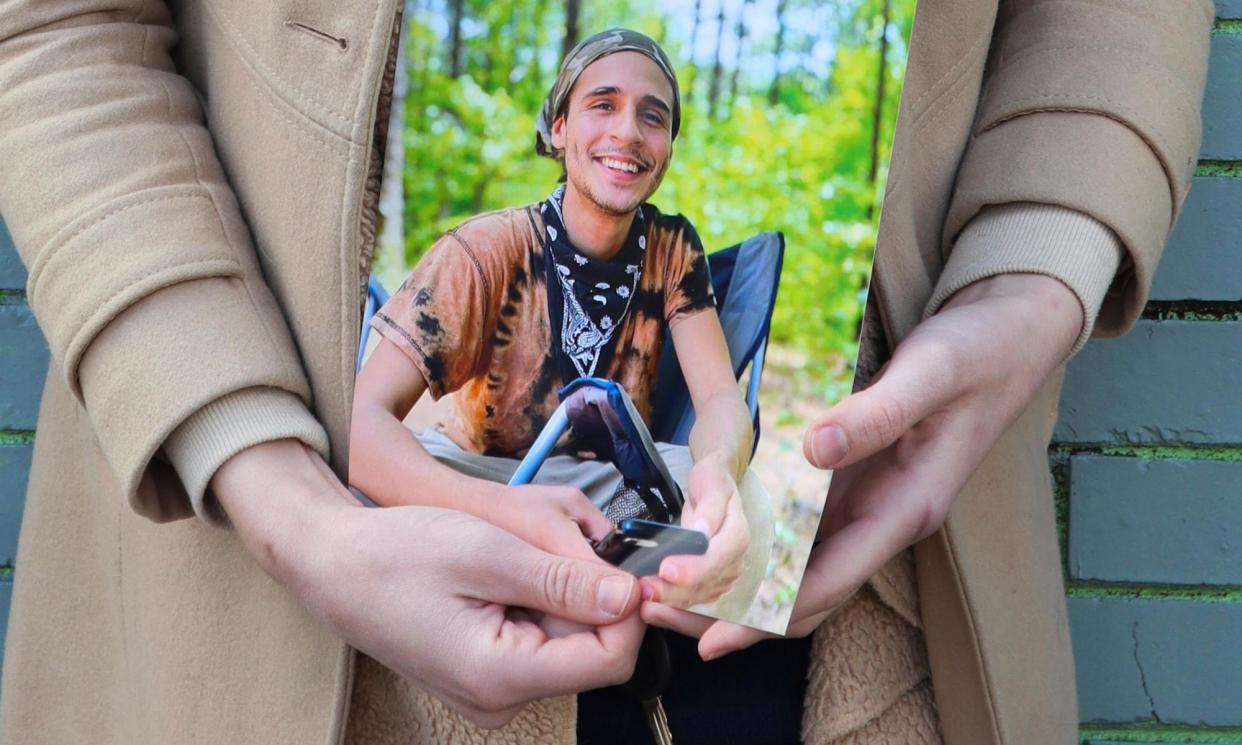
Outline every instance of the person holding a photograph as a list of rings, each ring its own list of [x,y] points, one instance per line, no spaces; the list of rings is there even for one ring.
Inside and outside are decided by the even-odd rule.
[[[0,740],[10,743],[219,743],[574,742],[575,692],[627,679],[641,636],[636,581],[598,562],[568,558],[581,536],[545,552],[470,514],[427,507],[363,508],[343,489],[370,190],[402,4],[183,2],[72,0],[54,3],[14,1],[0,8],[0,210],[29,271],[28,298],[54,359],[43,396],[8,623]],[[1063,359],[1093,331],[1122,332],[1139,313],[1162,245],[1184,199],[1196,156],[1212,3],[1117,0],[945,0],[918,6],[881,230],[860,373],[871,386],[829,411],[808,434],[808,455],[821,466],[856,466],[837,481],[795,611],[793,635],[813,635],[805,699],[790,702],[794,743],[1077,743],[1073,672],[1045,455]],[[838,685],[833,644],[864,602],[882,602],[899,635],[862,637],[870,649],[905,650],[903,675],[851,690]],[[701,636],[706,657],[746,655],[759,634],[648,603],[648,618]],[[509,611],[519,606],[593,625],[562,639]],[[410,683],[369,688],[359,649]],[[703,718],[755,724],[754,708],[714,703]],[[775,743],[769,718],[752,741]],[[447,706],[398,686],[434,692]],[[493,737],[470,726],[510,727]]]
[[[733,376],[702,247],[692,225],[681,215],[665,215],[648,202],[669,168],[681,122],[680,92],[670,61],[654,40],[632,30],[612,29],[585,39],[566,58],[539,117],[537,151],[563,163],[565,179],[543,203],[476,216],[441,237],[371,322],[383,338],[359,375],[354,399],[350,463],[351,482],[380,505],[426,505],[458,509],[493,522],[534,545],[551,550],[581,533],[600,540],[613,526],[600,510],[613,496],[621,476],[610,463],[573,457],[584,448],[571,441],[540,470],[538,486],[503,486],[558,404],[557,390],[579,376],[604,377],[620,382],[647,423],[666,326],[670,331],[697,414],[689,447],[660,444],[663,458],[688,495],[680,523],[711,537],[706,555],[665,557],[656,576],[644,578],[644,597],[740,621],[752,601],[771,546],[767,496],[748,470],[753,424]],[[431,431],[415,437],[401,421],[426,390],[436,398],[455,392],[452,411]],[[748,517],[767,530],[752,542]],[[579,540],[581,557],[592,556],[588,543]]]

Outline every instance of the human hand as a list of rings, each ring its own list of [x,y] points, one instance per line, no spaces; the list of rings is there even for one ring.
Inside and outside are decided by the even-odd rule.
[[[817,537],[793,612],[787,636],[806,636],[901,550],[939,530],[956,495],[1001,435],[1024,410],[1052,371],[1065,359],[1082,328],[1083,312],[1074,294],[1058,280],[1035,274],[1010,274],[982,280],[960,290],[934,316],[921,323],[897,347],[889,363],[869,388],[845,398],[809,427],[804,440],[804,455],[817,467],[839,469],[833,479]],[[698,651],[705,660],[744,648],[767,635],[760,631],[685,614],[649,612],[644,603],[645,620],[701,637]]]
[[[417,683],[477,724],[492,728],[506,723],[532,700],[624,682],[630,677],[644,628],[635,611],[640,595],[634,578],[599,561],[583,561],[538,550],[498,527],[464,513],[428,507],[364,508],[357,504],[318,456],[298,442],[287,440],[256,446],[236,455],[217,471],[210,484],[247,547],[265,569],[343,640]],[[563,618],[590,625],[588,630],[564,635],[546,630]],[[579,533],[562,546],[554,536],[548,540],[555,553],[572,554],[583,541]]]
[[[532,545],[550,552],[586,560],[598,560],[586,538],[601,540],[615,526],[579,489],[571,487],[528,484],[506,488],[491,505],[483,517]]]
[[[740,574],[750,538],[748,523],[743,510],[741,497],[732,475],[715,458],[704,458],[694,464],[690,473],[686,500],[681,519],[681,526],[700,531],[709,537],[708,551],[702,555],[676,555],[665,558],[661,563],[658,576],[641,578],[645,599],[677,608],[684,608],[716,600],[729,590]]]

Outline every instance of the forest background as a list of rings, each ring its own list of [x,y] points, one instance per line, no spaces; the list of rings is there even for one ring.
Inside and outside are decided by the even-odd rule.
[[[559,165],[534,153],[534,120],[566,52],[580,39],[613,26],[632,27],[658,40],[674,62],[683,93],[683,121],[668,176],[652,200],[665,213],[683,213],[693,222],[709,252],[775,229],[785,234],[787,251],[772,329],[772,364],[788,375],[799,397],[831,404],[849,388],[873,252],[878,214],[905,64],[915,0],[530,0],[503,2],[480,0],[408,0],[400,88],[404,96],[400,163],[404,189],[401,211],[386,209],[388,242],[377,254],[375,272],[386,287],[395,287],[441,233],[479,212],[543,200],[558,180]]]
[[[614,26],[634,27],[659,41],[674,63],[682,91],[682,125],[668,173],[652,200],[665,213],[683,213],[694,223],[709,253],[764,231],[782,231],[787,246],[760,396],[763,434],[751,466],[774,501],[775,547],[756,601],[743,623],[767,629],[785,628],[822,512],[830,474],[812,468],[800,454],[805,425],[850,390],[895,120],[904,74],[915,0],[654,0],[408,0],[381,198],[382,233],[373,271],[385,287],[395,288],[439,235],[477,213],[544,200],[560,177],[560,165],[534,153],[535,117],[566,53],[581,39]],[[419,430],[439,417],[429,408],[416,407],[406,423]]]

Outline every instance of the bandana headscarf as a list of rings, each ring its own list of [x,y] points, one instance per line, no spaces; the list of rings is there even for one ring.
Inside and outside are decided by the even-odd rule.
[[[679,130],[681,113],[679,88],[672,64],[656,42],[642,33],[627,29],[610,29],[587,38],[574,47],[563,62],[556,80],[537,117],[536,153],[546,157],[555,157],[556,153],[551,141],[551,125],[559,114],[563,113],[571,90],[581,74],[592,63],[605,56],[622,51],[633,51],[643,54],[657,64],[668,80],[673,91],[671,132],[672,140],[676,139]]]
[[[606,368],[615,344],[611,343],[637,290],[643,268],[646,249],[646,219],[641,207],[637,210],[622,248],[607,261],[597,261],[586,256],[571,244],[564,226],[562,204],[565,187],[561,185],[553,192],[541,207],[541,214],[545,227],[543,242],[547,275],[548,301],[553,348],[559,351],[558,362],[564,383],[580,376],[600,376]]]

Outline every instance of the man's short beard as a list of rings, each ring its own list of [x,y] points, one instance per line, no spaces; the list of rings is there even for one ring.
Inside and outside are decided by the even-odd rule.
[[[636,209],[656,192],[661,184],[664,176],[671,161],[671,157],[663,163],[657,165],[653,170],[652,187],[650,192],[637,198],[636,202],[624,209],[620,209],[604,202],[592,192],[589,178],[583,178],[575,181],[574,185],[583,197],[603,213],[615,217],[623,217],[633,214]],[[594,165],[596,159],[587,153],[585,157],[589,167]],[[562,156],[562,165],[565,170],[566,182],[569,178],[568,170],[565,166],[565,158]]]

